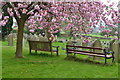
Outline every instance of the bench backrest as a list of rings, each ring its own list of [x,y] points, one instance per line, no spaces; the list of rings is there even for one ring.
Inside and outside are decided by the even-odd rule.
[[[105,49],[101,48],[99,48],[95,47],[97,48],[93,47],[87,47],[74,45],[66,45],[66,47],[67,51],[71,51],[80,52],[88,52],[86,53],[90,52],[89,53],[102,54],[104,55],[104,53],[100,53],[102,52],[98,53],[100,52],[94,52],[94,50],[101,50],[105,51]],[[76,48],[81,48],[88,49],[90,50],[80,50]]]
[[[52,51],[52,42],[48,41],[43,42],[45,41],[29,41],[28,40],[30,49],[39,50],[48,51]]]

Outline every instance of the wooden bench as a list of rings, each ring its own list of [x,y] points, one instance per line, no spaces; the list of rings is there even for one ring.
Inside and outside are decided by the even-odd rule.
[[[56,52],[57,57],[58,55],[58,50],[59,46],[52,46],[52,42],[50,41],[28,41],[29,43],[29,50],[31,55],[31,50],[35,50],[36,54],[38,50],[39,51],[44,51],[51,52],[51,56],[52,54],[52,52]],[[53,47],[55,48],[57,49],[53,49]]]
[[[97,57],[101,57],[105,58],[105,63],[106,65],[107,59],[111,59],[112,57],[112,62],[114,62],[114,52],[113,51],[109,52],[107,52],[107,48],[103,49],[101,48],[87,47],[80,46],[74,45],[66,45],[66,49],[67,57],[69,53],[74,53],[74,55],[77,54],[87,55]],[[94,51],[97,50],[101,50],[104,52],[98,52],[100,53]],[[82,50],[83,49],[87,49],[88,50]],[[81,49],[81,48],[82,48],[82,49]]]

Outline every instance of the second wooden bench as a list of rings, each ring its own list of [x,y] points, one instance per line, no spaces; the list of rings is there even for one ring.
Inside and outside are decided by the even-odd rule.
[[[109,52],[108,53],[107,48],[103,49],[101,48],[87,47],[80,46],[74,45],[66,45],[66,52],[68,57],[68,54],[73,53],[75,54],[73,55],[78,54],[87,55],[97,57],[101,57],[105,58],[105,65],[107,63],[107,59],[111,59],[112,57],[112,62],[114,62],[114,52],[113,51]],[[94,51],[97,50],[101,50],[104,52],[98,52],[100,53]],[[82,50],[84,49],[90,49],[88,50]],[[82,49],[81,50],[81,48],[82,48]]]

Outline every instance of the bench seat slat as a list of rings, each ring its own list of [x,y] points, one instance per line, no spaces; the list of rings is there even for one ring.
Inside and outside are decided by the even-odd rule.
[[[99,48],[95,47],[97,48],[93,47],[87,47],[75,45],[67,45],[67,47],[69,47],[80,48],[91,49],[104,50],[104,49],[97,47]]]
[[[97,54],[106,55],[103,53],[98,53],[97,51],[97,53],[90,51],[92,52],[88,51],[78,50],[72,49],[68,49],[68,51],[79,52],[89,53],[93,54]]]
[[[31,49],[33,50],[44,51],[49,51],[51,50],[47,50],[39,49]],[[58,50],[52,50],[52,52],[56,52]]]
[[[80,52],[68,51],[68,53],[71,53],[80,54],[92,56],[103,57],[105,57],[105,55],[101,55],[99,54],[100,55],[96,54],[92,53],[94,54]],[[112,56],[110,55],[106,55],[107,58],[112,58]]]

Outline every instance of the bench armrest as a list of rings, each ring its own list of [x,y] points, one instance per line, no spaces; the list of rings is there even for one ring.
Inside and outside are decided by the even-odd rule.
[[[112,54],[113,56],[114,52],[115,51],[109,51],[109,52],[105,50],[109,49],[110,48],[105,48],[104,51],[106,54]]]
[[[109,51],[111,52],[105,52],[108,54],[114,54],[114,51]]]

